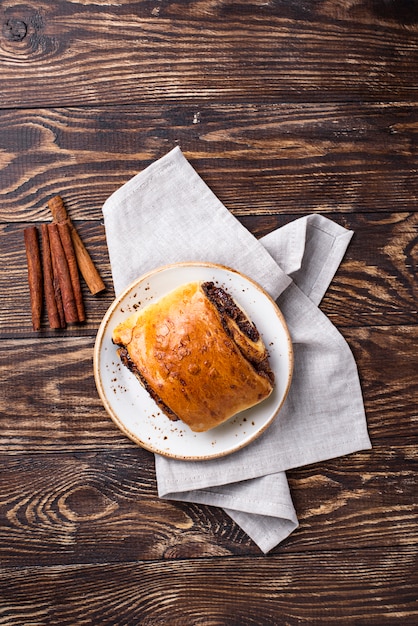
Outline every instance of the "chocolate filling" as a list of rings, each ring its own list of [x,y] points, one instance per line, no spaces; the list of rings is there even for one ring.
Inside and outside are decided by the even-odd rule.
[[[125,347],[121,347],[118,351],[121,362],[134,374],[145,389],[164,413],[173,421],[178,421],[179,417],[165,404],[155,391],[148,383],[130,357],[128,351]]]
[[[231,333],[225,320],[226,315],[235,322],[242,333],[251,341],[255,343],[261,338],[258,330],[255,325],[251,322],[229,294],[224,290],[210,281],[202,283],[202,289],[207,297],[217,309],[220,314],[223,326],[226,332],[231,336]],[[267,357],[261,361],[254,361],[248,354],[241,350],[242,354],[252,365],[259,375],[266,376],[273,385],[275,379]]]
[[[202,284],[202,288],[205,294],[208,298],[216,307],[221,314],[224,314],[235,321],[238,327],[251,341],[256,342],[259,340],[260,336],[258,331],[254,324],[249,320],[243,312],[236,304],[230,295],[221,288],[216,286],[213,282],[206,282]]]

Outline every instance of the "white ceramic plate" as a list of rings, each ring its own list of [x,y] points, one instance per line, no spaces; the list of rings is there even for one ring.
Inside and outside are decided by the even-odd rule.
[[[128,287],[111,305],[103,319],[98,332],[94,349],[94,373],[97,389],[106,410],[122,432],[139,445],[158,454],[182,460],[205,460],[227,455],[247,445],[262,433],[276,417],[289,390],[293,368],[293,354],[291,342],[285,321],[276,304],[264,290],[252,280],[232,269],[217,265],[200,263],[184,263],[162,267],[140,278]],[[223,424],[205,433],[195,433],[181,421],[173,422],[164,415],[133,374],[120,361],[111,338],[113,329],[137,309],[157,300],[177,287],[192,281],[212,281],[233,296],[253,321],[262,336],[269,353],[269,361],[275,376],[274,390],[268,398],[256,406],[238,414]]]

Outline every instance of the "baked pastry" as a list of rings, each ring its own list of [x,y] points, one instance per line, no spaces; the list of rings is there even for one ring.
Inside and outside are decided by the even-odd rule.
[[[113,342],[120,347],[118,351],[121,360],[136,376],[164,413],[172,420],[181,420],[196,432],[203,432],[217,426],[239,412],[257,404],[269,396],[273,389],[274,376],[269,364],[267,350],[257,329],[244,312],[226,291],[211,282],[193,282],[179,287],[157,301],[134,313],[116,327],[112,334]]]

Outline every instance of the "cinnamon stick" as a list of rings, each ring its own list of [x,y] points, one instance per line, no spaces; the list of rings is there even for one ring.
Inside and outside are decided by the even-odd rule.
[[[105,289],[105,285],[89,254],[68,215],[61,197],[57,195],[48,202],[48,206],[56,223],[67,223],[70,231],[78,266],[83,277],[90,291],[94,295]]]
[[[62,245],[68,266],[70,275],[79,322],[83,322],[86,318],[79,276],[78,266],[69,226],[67,222],[57,223],[58,229]]]
[[[65,320],[68,324],[79,322],[76,303],[67,260],[61,241],[57,224],[51,223],[47,225],[49,236],[51,253],[54,265],[54,270],[58,278],[61,294]]]
[[[31,304],[32,326],[35,331],[40,330],[41,323],[42,305],[43,290],[42,285],[42,270],[40,250],[38,235],[36,226],[31,226],[24,229],[24,238],[27,260],[28,280]]]
[[[66,328],[66,322],[63,304],[61,291],[58,274],[57,265],[57,261],[54,257],[51,251],[51,259],[53,271],[53,285],[55,297],[61,328]]]
[[[56,284],[54,287],[54,276],[51,253],[48,228],[46,224],[42,224],[41,227],[42,251],[43,284],[48,318],[50,328],[54,329],[58,329],[65,326],[65,318],[60,316],[59,307],[57,300],[61,298],[59,288],[56,292]]]

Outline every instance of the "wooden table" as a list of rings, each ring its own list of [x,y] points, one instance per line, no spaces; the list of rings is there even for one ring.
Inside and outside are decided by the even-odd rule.
[[[319,624],[386,625],[418,623],[416,468],[417,364],[417,281],[418,4],[416,0],[294,1],[236,0],[64,1],[8,0],[1,5],[0,64],[1,358],[0,624],[21,626],[58,624],[222,626]],[[111,422],[100,402],[93,379],[92,352],[98,325],[114,297],[101,210],[104,201],[118,186],[177,145],[224,204],[257,237],[308,213],[321,213],[356,232],[321,307],[350,344],[358,364],[373,449],[289,472],[288,476],[301,527],[266,557],[223,511],[205,506],[161,501],[157,496],[152,454],[132,444]],[[87,322],[58,331],[50,330],[44,313],[40,332],[32,331],[23,228],[52,221],[46,202],[59,193],[106,284],[106,292],[93,297],[83,283]]]

